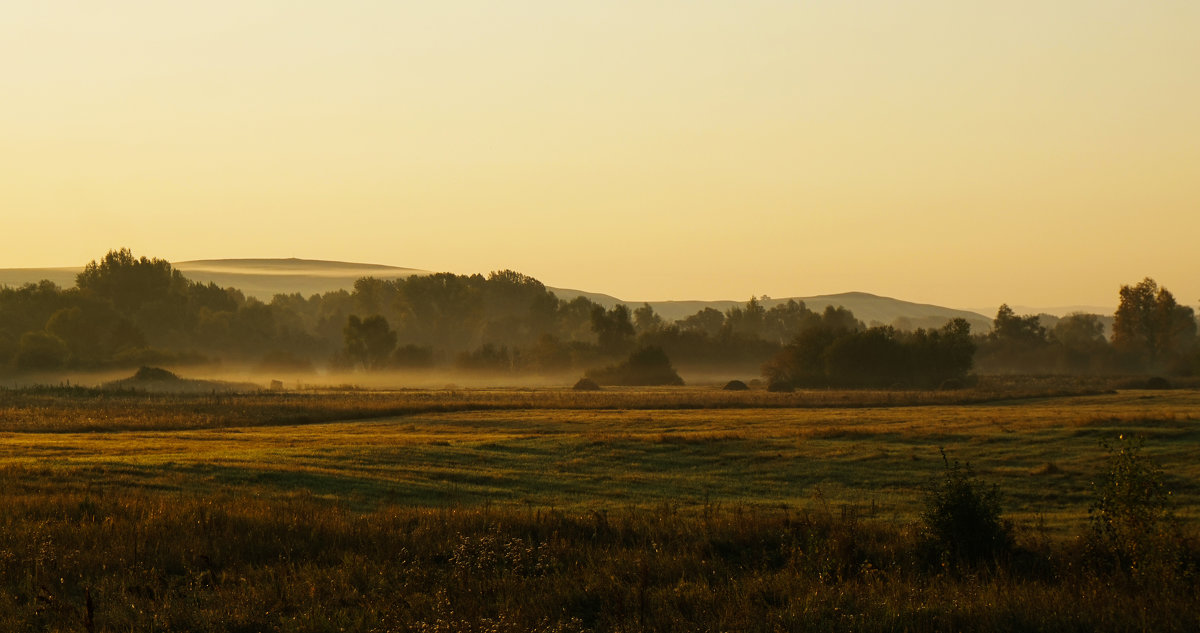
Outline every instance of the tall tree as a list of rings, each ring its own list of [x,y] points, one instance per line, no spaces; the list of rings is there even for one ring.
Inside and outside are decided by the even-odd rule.
[[[725,324],[731,334],[742,338],[754,340],[760,337],[763,332],[766,311],[756,297],[751,297],[744,308],[736,306],[729,309],[726,314]]]
[[[1112,343],[1130,368],[1152,371],[1158,371],[1169,368],[1171,364],[1187,355],[1195,344],[1197,328],[1194,314],[1191,308],[1177,304],[1172,294],[1165,288],[1160,288],[1154,280],[1148,277],[1134,286],[1123,285],[1119,291],[1120,301],[1113,326]]]
[[[397,335],[392,330],[384,317],[377,315],[362,319],[355,315],[350,315],[344,330],[344,353],[349,360],[367,369],[376,369],[384,367],[397,342]]]
[[[804,303],[793,300],[775,306],[766,312],[763,337],[781,345],[785,343],[793,337],[802,329],[815,320],[819,320],[820,316],[807,308]]]
[[[1018,315],[1006,304],[1002,304],[997,311],[992,330],[980,341],[979,356],[979,367],[986,372],[1007,373],[1037,373],[1046,371],[1051,361],[1050,342],[1046,330],[1041,324],[1041,318],[1036,315]]]
[[[1075,313],[1064,317],[1056,323],[1053,329],[1053,340],[1058,348],[1058,370],[1073,373],[1099,373],[1108,369],[1110,363],[1111,347],[1104,334],[1104,325],[1096,314]]]
[[[648,333],[657,331],[663,327],[663,320],[654,310],[652,306],[648,303],[644,303],[642,306],[634,310],[633,317],[635,329],[638,334]]]
[[[631,347],[635,332],[628,307],[623,304],[619,304],[606,311],[600,306],[594,306],[591,315],[592,328],[597,336],[599,347],[602,353],[609,354],[621,354]]]
[[[710,337],[716,337],[721,331],[725,323],[725,315],[721,312],[711,307],[707,307],[694,314],[676,322],[682,330],[690,330],[703,333]]]
[[[993,329],[989,336],[991,339],[1006,345],[1015,346],[1038,346],[1047,342],[1045,328],[1041,326],[1038,315],[1017,316],[1013,310],[1006,304],[1002,304],[999,308],[993,323]]]
[[[183,292],[188,284],[181,273],[172,269],[170,263],[165,260],[142,257],[136,259],[128,248],[108,252],[99,262],[94,260],[85,266],[84,270],[76,276],[76,284],[81,291],[111,300],[114,306],[124,314],[131,314],[147,302],[164,299],[172,290]]]

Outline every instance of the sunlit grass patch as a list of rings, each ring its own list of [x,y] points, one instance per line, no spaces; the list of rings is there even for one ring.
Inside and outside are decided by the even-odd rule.
[[[1134,432],[1147,435],[1147,453],[1166,462],[1185,519],[1191,517],[1200,493],[1195,486],[1200,470],[1193,457],[1200,399],[1196,392],[1179,390],[1152,394],[1122,393],[959,405],[769,408],[641,408],[636,391],[621,392],[618,408],[496,408],[419,411],[368,420],[151,431],[161,410],[183,415],[205,403],[167,398],[122,401],[119,408],[130,419],[146,419],[127,430],[0,434],[0,467],[39,466],[54,469],[47,489],[82,472],[117,489],[123,486],[197,491],[246,490],[270,497],[305,491],[368,509],[384,502],[439,506],[460,503],[582,508],[644,505],[670,501],[686,505],[749,502],[808,507],[818,490],[826,503],[847,506],[860,503],[863,495],[885,490],[897,521],[911,516],[922,487],[937,467],[940,447],[1002,486],[1017,516],[1040,516],[1059,534],[1066,533],[1086,506],[1086,494],[1099,457],[1098,437]],[[328,415],[355,409],[354,399],[371,394],[304,394],[306,407]],[[650,390],[646,397],[653,403],[671,392]],[[436,404],[431,393],[406,394]],[[392,401],[383,397],[378,411],[386,413]],[[246,411],[269,404],[250,399]],[[509,396],[489,391],[485,396],[500,401]],[[453,399],[485,397],[456,392]],[[1058,470],[1037,470],[1050,463]]]

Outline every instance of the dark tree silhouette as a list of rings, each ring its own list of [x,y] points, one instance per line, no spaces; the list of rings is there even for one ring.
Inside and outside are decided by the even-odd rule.
[[[1097,315],[1077,313],[1062,318],[1055,324],[1051,334],[1052,340],[1057,349],[1057,370],[1067,373],[1098,374],[1109,369],[1111,362],[1111,348],[1104,334],[1104,325]]]
[[[703,333],[710,337],[716,337],[721,332],[725,322],[725,316],[722,312],[710,307],[697,312],[697,313],[679,321],[677,323],[682,330],[689,331],[695,331]]]
[[[350,315],[344,328],[345,354],[348,360],[367,369],[377,369],[385,366],[396,344],[397,337],[383,317],[376,315],[361,320],[355,315]]]
[[[639,348],[630,354],[627,360],[619,364],[587,372],[587,376],[602,385],[651,386],[656,385],[682,385],[683,381],[673,367],[665,352],[661,348],[650,346]]]
[[[824,385],[828,383],[826,356],[826,350],[839,338],[862,329],[862,325],[846,309],[829,306],[819,319],[813,319],[775,356],[763,366],[762,370],[769,383],[799,385]]]
[[[726,312],[725,327],[731,335],[751,340],[760,338],[764,330],[766,311],[759,302],[757,298],[752,297],[744,308],[734,307]]]
[[[1002,304],[997,311],[992,330],[980,342],[979,366],[987,371],[997,373],[1011,373],[1046,372],[1053,363],[1051,345],[1046,331],[1037,315],[1018,316],[1007,304]]]
[[[1001,304],[993,323],[993,329],[989,337],[1006,345],[1017,346],[1032,346],[1041,345],[1047,342],[1045,329],[1040,324],[1038,316],[1034,315],[1017,316],[1013,310],[1006,304]]]
[[[657,331],[661,329],[664,324],[662,318],[654,312],[653,307],[646,302],[642,306],[633,311],[633,320],[635,329],[638,334],[643,334]]]
[[[1017,316],[1006,304],[998,311],[992,334],[972,339],[955,327],[915,330],[866,328],[848,310],[831,306],[818,314],[796,300],[764,308],[765,296],[723,312],[709,308],[669,325],[646,303],[632,312],[622,304],[607,310],[584,297],[562,302],[539,281],[511,270],[468,276],[443,273],[395,279],[360,278],[352,291],[339,290],[318,295],[279,295],[266,304],[233,289],[188,281],[166,261],[136,256],[121,248],[89,263],[69,290],[47,282],[0,290],[0,370],[37,367],[95,368],[222,359],[262,364],[269,358],[287,358],[294,367],[316,366],[334,357],[368,369],[388,366],[425,367],[465,359],[466,364],[502,366],[509,371],[555,373],[612,363],[639,347],[656,347],[685,370],[740,372],[761,368],[772,381],[798,385],[863,384],[938,385],[971,369],[974,345],[980,346],[975,365],[983,371],[1059,372],[1150,371],[1200,371],[1194,314],[1151,280],[1123,288],[1111,345],[1102,336],[1103,317],[1076,315],[1062,319],[1047,333],[1045,317]]]
[[[173,269],[168,261],[159,259],[135,258],[128,248],[108,252],[99,262],[92,260],[76,278],[76,285],[81,291],[109,299],[117,309],[127,314],[132,313],[148,302],[165,299],[173,290],[182,291],[188,284],[181,274]]]
[[[770,384],[802,386],[885,386],[900,385],[930,387],[942,386],[965,378],[972,365],[974,350],[969,323],[962,319],[954,319],[938,330],[920,330],[906,334],[884,326],[865,329],[844,327],[840,313],[827,311],[828,320],[801,331],[793,341],[763,366],[763,373]]]
[[[61,368],[67,361],[69,352],[65,343],[54,335],[44,331],[30,331],[21,336],[15,356],[15,366],[19,369],[33,371],[55,370]]]
[[[1113,327],[1112,344],[1128,368],[1153,372],[1171,369],[1190,354],[1195,343],[1197,328],[1194,314],[1191,308],[1177,304],[1172,294],[1165,288],[1160,288],[1154,280],[1148,277],[1134,286],[1123,285],[1119,292],[1120,300]]]
[[[632,345],[635,332],[628,307],[623,304],[619,304],[606,311],[600,306],[594,307],[591,313],[592,329],[596,334],[600,351],[605,354],[619,354],[626,350]]]

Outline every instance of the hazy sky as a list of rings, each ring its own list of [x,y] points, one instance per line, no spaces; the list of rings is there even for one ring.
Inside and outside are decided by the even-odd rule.
[[[294,257],[369,262],[466,273],[512,268],[554,285],[609,293],[629,300],[806,295],[857,290],[952,306],[1115,304],[1118,285],[1151,276],[1190,306],[1200,301],[1200,2],[1083,0],[972,2],[958,0],[585,2],[209,0],[205,2],[15,0],[0,10],[0,267],[78,266],[119,246],[170,260],[235,257]]]

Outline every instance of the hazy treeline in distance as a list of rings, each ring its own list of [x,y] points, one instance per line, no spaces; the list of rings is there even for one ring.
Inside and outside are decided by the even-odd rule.
[[[671,364],[687,371],[763,375],[771,382],[799,386],[942,386],[963,380],[972,369],[981,373],[1154,374],[1190,375],[1200,370],[1195,313],[1150,279],[1122,288],[1110,338],[1099,315],[1073,314],[1046,328],[1037,316],[1019,315],[1001,305],[990,333],[971,333],[969,324],[958,318],[939,328],[904,331],[888,326],[867,327],[846,309],[830,307],[818,313],[795,301],[765,309],[756,299],[724,312],[709,308],[675,322],[665,322],[650,306],[605,308],[583,297],[562,301],[537,280],[509,270],[483,275],[430,274],[392,280],[360,278],[353,288],[308,296],[279,294],[266,304],[235,289],[189,281],[165,260],[139,257],[122,248],[88,264],[71,289],[48,282],[0,288],[0,367],[9,372],[105,369],[153,364],[181,365],[221,361],[277,372],[311,372],[318,369],[363,370],[448,368],[476,372],[555,375],[585,372],[621,384],[623,373],[672,376]],[[662,371],[645,371],[637,363],[663,364]]]

